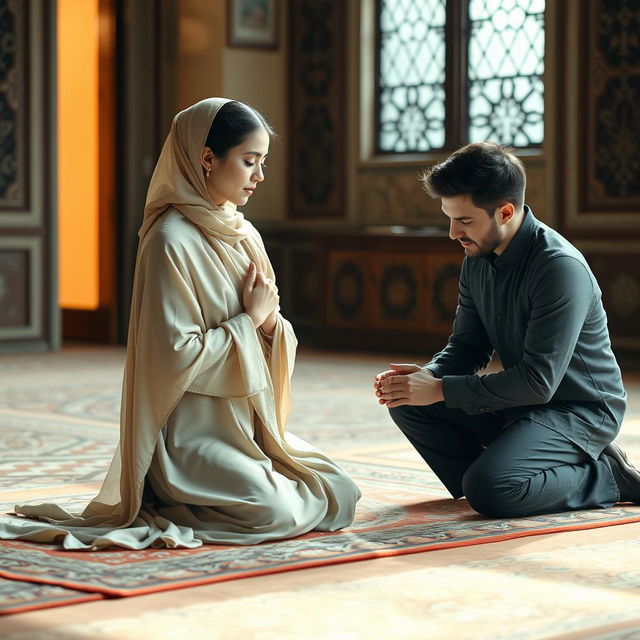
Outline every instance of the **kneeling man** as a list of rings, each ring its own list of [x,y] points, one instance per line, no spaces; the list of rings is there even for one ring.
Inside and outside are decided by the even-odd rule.
[[[618,501],[640,502],[640,475],[614,443],[627,405],[619,367],[611,349],[606,317],[598,284],[582,254],[558,233],[536,219],[524,200],[526,179],[522,163],[506,149],[493,143],[474,143],[460,149],[424,174],[424,186],[431,197],[441,199],[443,213],[449,218],[450,238],[461,243],[465,253],[459,283],[459,296],[453,330],[446,346],[424,368],[414,364],[395,364],[375,377],[374,388],[378,401],[389,409],[389,414],[455,499],[464,495],[475,510],[490,517],[514,517],[569,510],[611,506]],[[496,373],[478,374],[496,353],[504,369]]]

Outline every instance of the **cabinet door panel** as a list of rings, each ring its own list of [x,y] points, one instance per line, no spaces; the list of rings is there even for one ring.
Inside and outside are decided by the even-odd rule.
[[[312,245],[297,246],[290,249],[290,268],[295,277],[295,285],[291,291],[290,307],[292,311],[292,319],[297,324],[318,325],[322,319],[323,297],[324,297],[322,276],[323,258],[319,250]]]
[[[440,333],[448,335],[451,331],[456,309],[458,296],[458,283],[462,257],[452,253],[432,253],[425,258],[428,287],[427,285],[427,323],[429,332]]]
[[[423,257],[419,254],[388,253],[371,256],[374,263],[373,270],[375,279],[373,327],[383,329],[396,329],[419,330],[426,328],[425,307],[425,278]]]
[[[33,0],[29,2],[2,2],[2,60],[0,66],[0,117],[2,132],[0,138],[2,162],[0,166],[0,352],[56,350],[60,344],[60,329],[57,293],[57,212],[56,175],[57,147],[55,114],[56,80],[56,19],[55,3],[48,3],[43,0]]]
[[[369,255],[363,251],[329,251],[328,258],[327,297],[326,295],[327,323],[331,326],[337,326],[359,328],[365,328],[370,326],[370,302],[371,276],[369,265]]]

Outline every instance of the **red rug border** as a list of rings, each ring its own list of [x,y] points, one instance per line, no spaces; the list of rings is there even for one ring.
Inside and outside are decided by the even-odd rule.
[[[186,582],[165,584],[158,587],[145,587],[138,589],[125,591],[111,588],[89,588],[85,585],[79,585],[63,580],[52,580],[40,577],[36,579],[15,575],[10,572],[0,569],[0,576],[11,580],[54,585],[107,597],[132,597],[224,582],[239,579],[250,578],[324,566],[329,566],[373,559],[406,555],[499,542],[532,536],[585,530],[636,523],[640,522],[640,515],[616,520],[576,524],[542,529],[499,534],[480,539],[438,543],[402,549],[369,551],[355,556],[349,556],[319,560],[311,560],[290,566],[282,566],[271,569],[259,569],[237,574],[199,578]],[[67,603],[60,603],[60,607]]]
[[[36,604],[17,605],[16,607],[7,607],[0,610],[0,617],[5,616],[24,613],[37,610],[43,610],[58,607],[85,603],[108,599],[105,595],[97,592],[89,592],[85,591],[80,595],[66,599]]]

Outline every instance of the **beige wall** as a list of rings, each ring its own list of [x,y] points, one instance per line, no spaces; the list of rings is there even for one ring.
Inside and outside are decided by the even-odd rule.
[[[226,47],[224,51],[224,92],[225,96],[246,102],[263,112],[278,134],[279,139],[272,142],[267,165],[266,179],[243,210],[249,219],[264,220],[279,220],[287,218],[287,171],[288,135],[287,108],[288,80],[287,1],[280,0],[279,47],[275,50]]]
[[[272,143],[267,164],[266,179],[243,210],[248,219],[263,220],[286,219],[287,193],[286,173],[287,161],[287,85],[288,81],[287,38],[287,0],[280,0],[278,46],[276,50],[227,46],[227,13],[228,5],[226,0],[179,0],[177,5],[179,29],[175,66],[176,112],[206,97],[221,95],[248,103],[263,112],[281,138]]]
[[[204,98],[221,95],[224,88],[223,68],[224,48],[226,41],[226,2],[219,0],[178,0],[177,5],[178,35],[174,79],[176,89],[175,112],[179,111]]]

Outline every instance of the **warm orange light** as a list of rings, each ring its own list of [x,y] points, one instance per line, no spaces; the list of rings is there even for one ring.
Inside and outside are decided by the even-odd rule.
[[[98,0],[58,0],[58,87],[59,257],[59,302],[63,308],[96,309],[99,304],[98,196],[98,45],[99,25]]]

